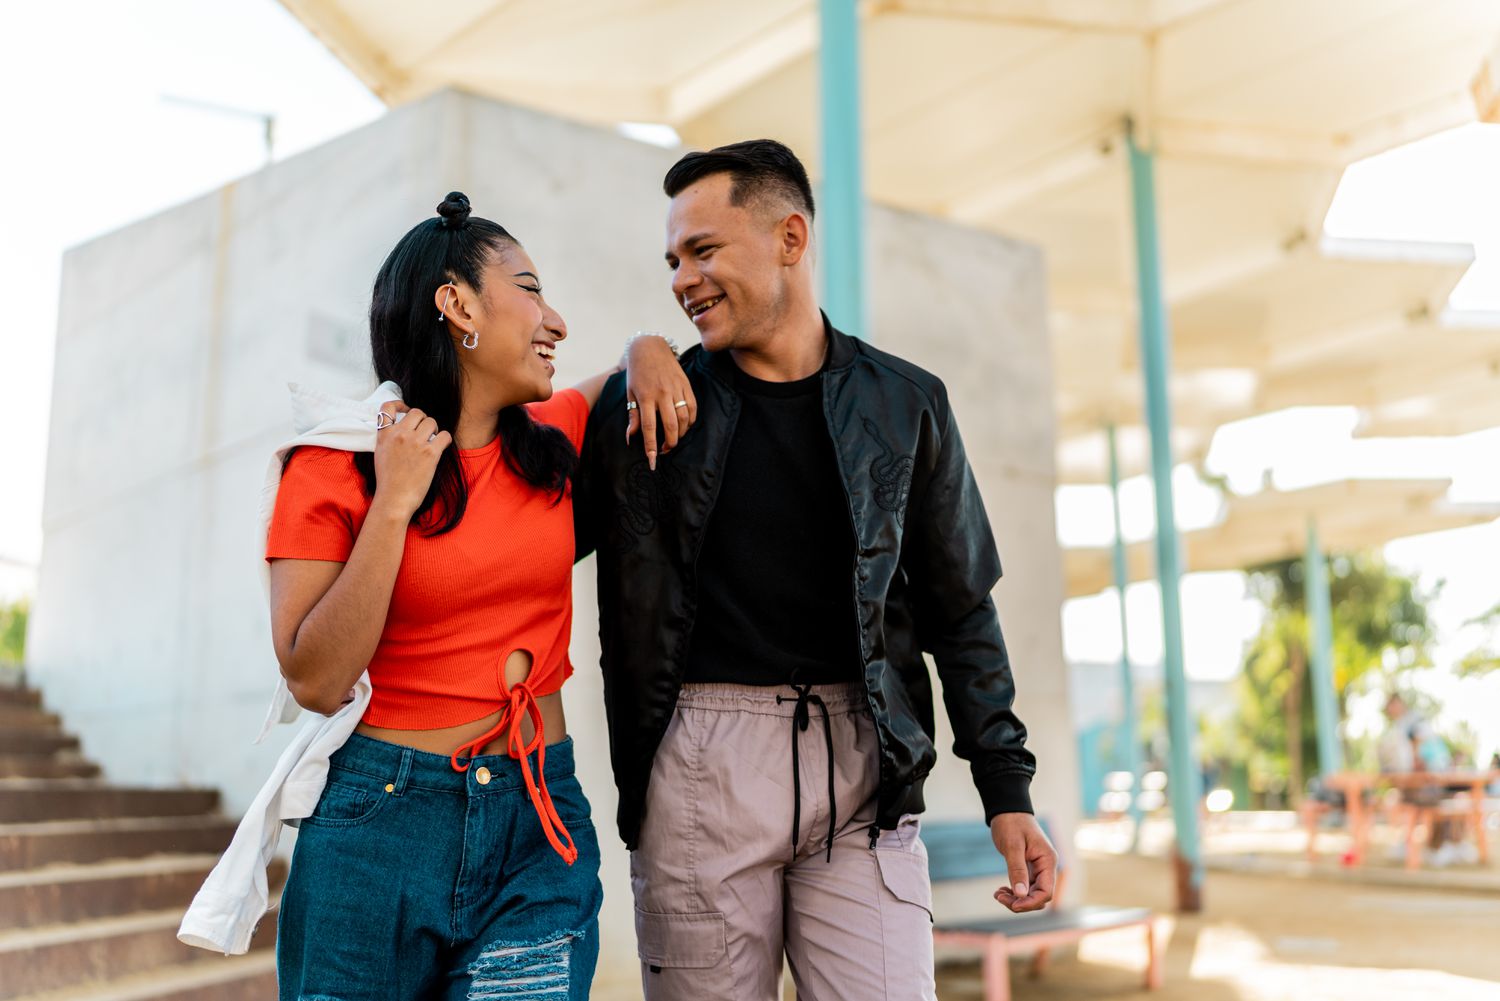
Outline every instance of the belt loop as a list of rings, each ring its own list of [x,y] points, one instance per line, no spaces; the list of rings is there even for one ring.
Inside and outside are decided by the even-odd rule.
[[[412,748],[404,748],[401,752],[396,776],[393,783],[394,787],[392,794],[399,795],[403,794],[407,786],[416,750]]]

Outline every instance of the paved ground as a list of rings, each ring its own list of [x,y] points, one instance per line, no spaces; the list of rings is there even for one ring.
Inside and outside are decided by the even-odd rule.
[[[1403,832],[1381,823],[1372,828],[1369,854],[1363,866],[1349,866],[1342,857],[1352,845],[1352,839],[1338,827],[1319,832],[1316,859],[1310,863],[1306,856],[1306,834],[1293,814],[1286,812],[1243,813],[1215,816],[1203,827],[1204,851],[1208,867],[1233,871],[1317,878],[1368,884],[1500,893],[1500,814],[1489,818],[1490,865],[1456,864],[1440,869],[1405,870]],[[1127,850],[1131,829],[1128,821],[1087,823],[1078,831],[1077,848],[1088,853],[1120,854]],[[1164,855],[1170,850],[1174,835],[1171,820],[1161,817],[1146,822],[1140,841],[1140,850],[1149,855]]]
[[[1429,1001],[1494,1001],[1500,997],[1500,892],[1366,885],[1351,881],[1214,870],[1207,875],[1204,915],[1167,921],[1171,932],[1166,958],[1167,986],[1160,992],[1144,993],[1138,980],[1145,953],[1139,932],[1101,933],[1085,941],[1074,956],[1059,956],[1043,981],[1028,981],[1019,962],[1012,971],[1016,1001],[1054,1001],[1107,998],[1123,1001],[1373,1001],[1384,998]],[[1151,906],[1169,915],[1172,904],[1168,869],[1161,858],[1084,853],[1093,902]],[[944,966],[938,991],[942,1001],[981,1001],[977,964]]]

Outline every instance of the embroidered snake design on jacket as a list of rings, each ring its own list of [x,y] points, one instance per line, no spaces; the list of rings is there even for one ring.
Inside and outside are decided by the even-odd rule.
[[[622,553],[633,549],[641,536],[653,532],[660,522],[668,518],[677,505],[677,497],[682,481],[682,474],[669,463],[660,464],[657,472],[651,472],[644,461],[637,461],[626,472],[626,487],[622,503],[618,508],[616,550]]]
[[[898,522],[904,522],[904,514],[911,486],[914,467],[914,457],[897,455],[882,437],[875,423],[868,418],[862,418],[864,429],[873,437],[880,447],[882,454],[870,462],[870,473],[875,485],[874,498],[880,509],[897,514]]]

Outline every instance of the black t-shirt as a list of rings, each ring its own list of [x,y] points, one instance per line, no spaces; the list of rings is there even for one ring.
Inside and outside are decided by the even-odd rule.
[[[823,409],[820,373],[794,383],[765,382],[735,370],[742,407],[697,564],[698,606],[687,662],[686,681],[764,685],[841,683],[860,679],[862,672],[853,586],[854,540],[851,516]]]

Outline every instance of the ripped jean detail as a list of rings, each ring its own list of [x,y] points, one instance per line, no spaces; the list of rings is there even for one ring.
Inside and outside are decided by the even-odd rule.
[[[574,941],[581,936],[577,932],[546,941],[516,944],[500,942],[486,948],[469,970],[472,979],[468,995],[469,1001],[525,1001],[549,999],[567,999],[570,995],[571,959]]]

